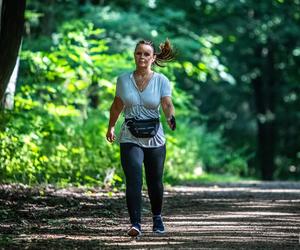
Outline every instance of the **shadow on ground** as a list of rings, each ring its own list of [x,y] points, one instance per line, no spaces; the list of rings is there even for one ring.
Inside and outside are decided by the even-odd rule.
[[[255,183],[215,184],[210,185],[177,187],[166,189],[164,204],[164,216],[167,232],[164,236],[156,236],[151,231],[151,216],[146,194],[144,197],[143,222],[143,237],[136,242],[125,236],[128,223],[124,194],[120,192],[112,195],[103,190],[88,188],[77,188],[59,189],[49,186],[45,187],[31,188],[21,185],[0,185],[0,249],[7,249],[110,249],[175,249],[299,249],[300,223],[300,184],[288,182],[259,182]]]

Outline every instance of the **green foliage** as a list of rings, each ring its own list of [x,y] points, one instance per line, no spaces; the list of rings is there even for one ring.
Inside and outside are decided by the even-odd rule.
[[[7,124],[7,128],[5,132],[0,132],[1,142],[1,168],[2,180],[11,181],[19,181],[25,183],[57,183],[63,185],[70,183],[79,184],[93,184],[102,185],[105,178],[107,169],[113,167],[117,168],[119,164],[118,155],[114,149],[103,139],[103,131],[105,124],[98,122],[102,120],[99,111],[93,111],[89,112],[89,119],[84,119],[78,115],[70,115],[74,111],[73,108],[65,109],[71,112],[67,114],[51,114],[40,105],[29,110],[22,109],[18,110],[13,114],[5,114],[6,118],[14,116]],[[18,99],[16,105],[23,101]]]
[[[132,57],[126,52],[122,54],[107,54],[109,48],[107,40],[103,35],[106,31],[94,27],[92,23],[75,21],[61,26],[60,32],[53,36],[52,46],[49,51],[35,51],[26,50],[21,53],[22,66],[21,70],[22,82],[15,100],[15,110],[1,115],[6,122],[5,129],[0,132],[1,139],[0,150],[2,181],[19,181],[25,183],[56,183],[62,185],[70,183],[80,185],[85,184],[92,185],[119,186],[123,181],[123,174],[120,166],[118,146],[110,144],[104,140],[109,116],[108,111],[114,95],[116,75],[133,68]],[[168,143],[168,155],[166,163],[166,180],[181,179],[182,173],[192,174],[199,163],[205,172],[212,164],[217,169],[226,163],[224,159],[216,160],[222,150],[222,146],[218,140],[222,136],[212,133],[206,133],[205,126],[192,125],[191,130],[187,131],[190,119],[195,120],[198,116],[197,111],[192,104],[192,97],[175,86],[173,93],[178,119],[178,130],[174,134],[165,127]],[[166,67],[158,70],[168,76],[174,85],[176,84],[175,72],[184,68],[180,63],[172,63]],[[98,108],[94,110],[90,105],[90,94],[98,95],[100,102]],[[238,173],[234,170],[227,168],[229,172]],[[230,166],[231,158],[226,161]]]
[[[114,96],[116,77],[122,73],[134,69],[132,53],[136,40],[143,38],[154,40],[157,45],[168,37],[178,50],[177,62],[155,70],[162,72],[171,79],[178,123],[176,134],[168,130],[163,120],[168,142],[167,146],[166,179],[169,183],[186,179],[199,179],[214,172],[225,178],[228,174],[246,176],[258,173],[259,167],[254,159],[257,148],[257,121],[267,121],[269,116],[275,119],[278,130],[275,150],[276,178],[297,179],[299,174],[299,90],[299,1],[263,1],[258,3],[254,1],[164,1],[79,1],[76,9],[73,2],[68,0],[52,1],[51,6],[42,1],[28,0],[26,16],[26,34],[24,39],[15,111],[1,114],[0,173],[3,181],[21,181],[27,183],[45,182],[65,184],[71,182],[76,184],[119,185],[123,180],[117,145],[110,145],[104,140],[111,101]],[[274,87],[276,109],[258,114],[254,100],[253,80],[261,77],[266,80],[272,74],[279,81]],[[274,46],[274,72],[268,75],[266,59],[271,47]],[[270,98],[262,98],[266,104]]]
[[[1,172],[4,180],[17,181],[28,183],[44,182],[64,184],[70,183],[85,184],[103,184],[107,174],[107,170],[112,168],[116,171],[109,180],[110,184],[122,181],[116,169],[120,169],[117,150],[104,141],[108,116],[108,107],[114,93],[114,85],[112,81],[116,77],[112,70],[125,70],[129,65],[126,55],[108,55],[104,53],[107,49],[105,40],[100,38],[102,31],[98,29],[94,29],[92,25],[78,22],[72,26],[68,25],[61,28],[65,33],[57,34],[56,40],[50,52],[41,52],[23,51],[21,57],[23,64],[23,83],[15,101],[15,111],[11,114],[3,114],[4,119],[11,118],[6,124],[6,130],[1,133]],[[89,109],[90,91],[96,92],[102,100],[98,110]],[[90,89],[91,84],[96,82],[96,89]],[[118,61],[118,67],[112,67]]]
[[[180,121],[176,133],[176,137],[168,136],[168,148],[170,152],[167,158],[166,167],[166,179],[171,181],[190,179],[191,175],[197,178],[208,172],[212,173],[228,175],[243,176],[247,176],[247,163],[246,158],[242,156],[245,154],[244,150],[240,152],[233,152],[230,147],[223,147],[226,145],[220,131],[212,133],[207,131],[207,130],[204,126],[200,126],[188,120]]]

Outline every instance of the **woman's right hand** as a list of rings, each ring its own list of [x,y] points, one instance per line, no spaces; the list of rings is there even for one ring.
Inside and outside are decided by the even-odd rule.
[[[107,131],[106,136],[107,142],[108,140],[111,144],[115,139],[114,127],[109,127]]]

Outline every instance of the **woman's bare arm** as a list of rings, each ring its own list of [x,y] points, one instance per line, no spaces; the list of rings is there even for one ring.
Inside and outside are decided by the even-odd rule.
[[[108,128],[107,132],[106,137],[109,142],[113,142],[115,139],[114,128],[119,116],[122,111],[124,106],[123,102],[120,97],[117,96],[115,97],[110,109],[110,115]]]
[[[161,105],[166,118],[169,126],[172,130],[173,128],[173,124],[171,122],[172,117],[175,117],[175,109],[173,104],[172,101],[171,97],[167,96],[162,98],[161,99]]]

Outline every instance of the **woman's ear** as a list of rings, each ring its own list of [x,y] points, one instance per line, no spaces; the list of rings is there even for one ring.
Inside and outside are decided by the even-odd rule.
[[[156,55],[154,54],[153,56],[152,63],[154,63],[156,59]]]

